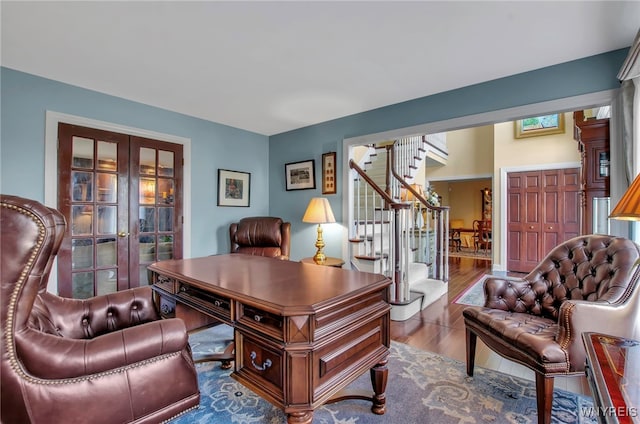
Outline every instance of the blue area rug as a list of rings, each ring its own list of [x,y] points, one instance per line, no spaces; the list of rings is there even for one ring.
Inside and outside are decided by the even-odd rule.
[[[537,423],[535,388],[533,382],[476,366],[474,377],[468,377],[463,363],[392,341],[388,366],[389,376],[386,393],[387,401],[387,413],[381,416],[375,415],[370,411],[371,404],[365,401],[349,400],[323,406],[315,411],[312,423],[335,424],[400,423],[404,424],[425,423],[448,424],[479,423]],[[286,417],[284,413],[243,386],[229,376],[231,370],[221,370],[219,363],[203,363],[197,366],[201,398],[200,407],[173,420],[170,424],[205,423],[257,423],[274,424],[286,423]],[[588,412],[593,405],[591,398],[560,390],[555,390],[553,404],[553,423],[597,423],[597,419]],[[191,336],[195,357],[201,349],[208,350],[204,331]],[[364,374],[347,388],[364,389],[372,393],[369,373]]]
[[[474,283],[462,292],[453,302],[454,303],[475,306],[484,306],[484,288],[483,290],[484,280],[491,275],[484,275]]]

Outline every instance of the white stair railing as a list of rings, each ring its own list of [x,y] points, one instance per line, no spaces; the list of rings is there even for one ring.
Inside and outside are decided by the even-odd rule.
[[[354,161],[350,159],[349,166],[355,173],[354,179],[355,185],[354,190],[356,194],[355,198],[354,213],[355,222],[352,234],[348,235],[351,246],[358,246],[351,256],[356,260],[376,261],[381,265],[374,271],[384,274],[393,280],[390,303],[395,304],[401,304],[410,302],[410,293],[408,285],[409,241],[406,236],[409,232],[412,214],[411,205],[396,201],[373,181]]]
[[[404,179],[412,179],[415,175],[419,163],[424,157],[426,152],[425,145],[425,136],[412,136],[396,140],[393,145],[394,153],[393,168],[397,170]]]
[[[354,188],[353,222],[349,235],[352,263],[358,269],[362,269],[366,262],[367,270],[384,274],[393,280],[391,304],[408,304],[411,298],[408,275],[411,261],[425,263],[431,278],[445,282],[449,280],[448,252],[449,238],[449,208],[433,205],[406,180],[413,179],[420,160],[424,158],[427,142],[425,136],[414,136],[397,140],[393,143],[375,149],[377,158],[373,161],[366,161],[367,165],[378,162],[372,169],[379,169],[370,175],[352,160],[348,162],[353,174]],[[412,193],[413,201],[403,200],[402,193]]]

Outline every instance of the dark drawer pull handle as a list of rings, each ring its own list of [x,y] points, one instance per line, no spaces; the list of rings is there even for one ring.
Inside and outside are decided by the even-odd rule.
[[[257,322],[261,322],[263,318],[262,316],[256,314],[255,316],[254,314],[254,320]]]
[[[252,351],[250,354],[251,362],[254,368],[260,371],[264,371],[272,366],[272,362],[270,359],[266,359],[263,364],[262,366],[258,366],[255,362],[257,355],[255,351]]]

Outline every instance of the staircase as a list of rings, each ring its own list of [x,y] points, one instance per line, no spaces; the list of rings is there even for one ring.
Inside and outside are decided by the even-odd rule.
[[[349,163],[353,178],[353,197],[349,235],[351,264],[353,269],[384,274],[393,280],[390,302],[392,306],[391,320],[404,321],[439,298],[447,292],[448,274],[448,230],[449,214],[448,207],[433,206],[431,200],[411,185],[421,161],[425,158],[429,144],[425,136],[415,136],[371,146],[361,168],[352,159]]]

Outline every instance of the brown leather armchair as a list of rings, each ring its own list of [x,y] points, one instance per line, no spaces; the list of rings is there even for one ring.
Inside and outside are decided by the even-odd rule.
[[[1,409],[0,421],[6,423],[155,423],[167,420],[199,405],[197,375],[193,362],[184,323],[179,319],[160,320],[152,296],[151,288],[147,286],[84,300],[61,298],[46,291],[49,273],[63,237],[66,222],[60,213],[37,202],[13,196],[0,195],[1,287],[1,367],[0,371]]]
[[[605,235],[588,235],[571,239],[554,248],[533,271],[523,278],[489,278],[484,282],[485,307],[468,307],[462,310],[466,329],[467,375],[473,376],[476,341],[477,336],[491,349],[506,358],[526,366],[535,372],[538,416],[538,423],[551,423],[554,376],[584,373],[585,353],[581,332],[590,331],[637,339],[640,334],[640,292],[637,288],[640,277],[640,270],[634,264],[640,256],[640,247],[628,239]]]
[[[238,223],[232,223],[229,229],[231,246],[230,253],[240,253],[260,256],[271,257],[288,260],[290,255],[290,230],[291,224],[287,222],[283,222],[281,218],[273,217],[249,217],[241,219]]]

